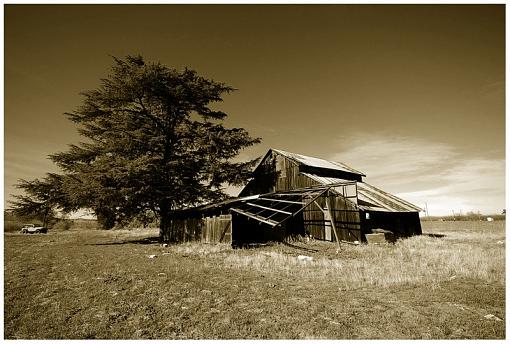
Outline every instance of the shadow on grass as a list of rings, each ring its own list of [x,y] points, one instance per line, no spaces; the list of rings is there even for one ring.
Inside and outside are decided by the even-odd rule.
[[[233,247],[235,249],[255,249],[263,247],[268,247],[276,245],[281,244],[294,249],[313,253],[317,252],[320,250],[299,246],[288,242],[282,241],[269,241],[271,242],[263,243],[248,243],[234,244]]]
[[[445,234],[428,233],[427,233],[423,233],[422,235],[435,238],[442,238],[446,236]]]
[[[137,239],[114,242],[94,243],[86,244],[84,245],[101,246],[109,246],[118,245],[131,244],[135,244],[150,245],[159,244],[159,237],[148,237],[150,238]]]

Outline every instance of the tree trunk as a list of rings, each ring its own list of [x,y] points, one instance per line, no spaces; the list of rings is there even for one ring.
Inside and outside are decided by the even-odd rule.
[[[100,227],[105,230],[109,230],[115,226],[115,219],[116,217],[114,212],[104,208],[101,208],[94,211],[97,217],[97,221]]]
[[[43,227],[47,227],[47,219],[49,212],[50,209],[48,208],[46,208],[43,218],[43,223],[42,225]]]
[[[159,238],[160,242],[168,242],[173,240],[171,231],[172,227],[172,219],[171,208],[170,203],[166,200],[162,200],[160,204],[160,225]]]

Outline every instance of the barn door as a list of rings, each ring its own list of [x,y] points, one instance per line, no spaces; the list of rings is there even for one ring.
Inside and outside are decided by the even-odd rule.
[[[218,241],[219,242],[231,243],[232,239],[232,215],[228,214],[229,215],[220,215],[219,221],[220,235]]]
[[[208,243],[231,242],[232,224],[232,220],[231,215],[221,215],[219,216],[215,216],[204,218],[204,224],[202,232],[202,242]]]

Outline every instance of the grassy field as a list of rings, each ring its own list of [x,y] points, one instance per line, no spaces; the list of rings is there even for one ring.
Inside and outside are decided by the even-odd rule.
[[[400,339],[505,338],[505,223],[499,222],[423,222],[425,235],[398,241],[395,245],[344,245],[337,254],[335,244],[316,241],[269,245],[251,249],[233,250],[227,245],[185,244],[163,247],[155,240],[157,230],[107,231],[76,229],[37,235],[4,234],[4,331],[6,339],[110,338],[115,339],[308,339],[312,338],[331,339],[377,338]],[[312,261],[300,261],[298,255],[314,257]]]

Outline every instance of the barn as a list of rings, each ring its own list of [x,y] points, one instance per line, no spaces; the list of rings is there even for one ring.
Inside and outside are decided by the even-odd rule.
[[[174,228],[185,241],[199,240],[203,242],[229,242],[235,247],[270,241],[281,241],[292,237],[308,235],[320,240],[342,242],[366,242],[366,234],[370,234],[376,229],[390,230],[397,237],[405,237],[422,234],[419,213],[422,209],[402,199],[373,186],[363,181],[364,173],[354,169],[343,163],[321,159],[275,149],[270,149],[261,160],[254,170],[253,177],[236,198],[184,211],[179,219],[174,220]]]

